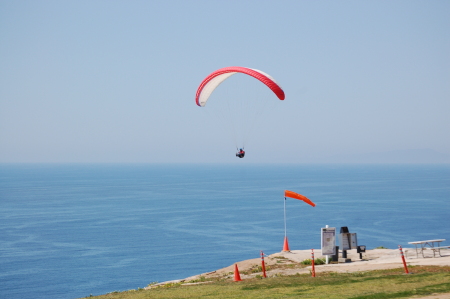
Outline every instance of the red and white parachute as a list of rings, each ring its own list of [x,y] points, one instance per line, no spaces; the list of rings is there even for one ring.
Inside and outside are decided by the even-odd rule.
[[[277,82],[269,75],[259,70],[242,67],[233,66],[235,67],[227,67],[216,70],[205,78],[198,87],[195,100],[197,105],[203,108],[213,92],[220,84],[233,75],[237,73],[242,73],[253,77],[257,79],[263,83],[271,89],[280,100],[284,100],[285,96],[284,92]]]
[[[195,100],[196,104],[204,108],[209,98],[213,98],[209,105],[207,110],[213,114],[215,113],[214,121],[223,122],[230,136],[234,141],[237,150],[244,149],[250,139],[256,134],[264,133],[265,125],[270,124],[270,113],[267,118],[263,113],[273,111],[272,105],[278,106],[273,99],[285,100],[285,95],[283,90],[277,82],[269,75],[259,70],[235,66],[218,69],[203,79],[197,89]],[[225,80],[225,84],[218,88]],[[265,84],[269,89],[259,83]],[[237,152],[236,156],[242,158]]]

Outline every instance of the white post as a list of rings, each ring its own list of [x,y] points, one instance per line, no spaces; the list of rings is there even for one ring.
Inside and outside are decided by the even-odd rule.
[[[285,239],[287,235],[286,228],[286,196],[284,199],[284,221],[285,235]]]
[[[326,255],[326,264],[329,264],[329,255]],[[327,226],[326,224],[326,228],[329,228],[328,224]]]

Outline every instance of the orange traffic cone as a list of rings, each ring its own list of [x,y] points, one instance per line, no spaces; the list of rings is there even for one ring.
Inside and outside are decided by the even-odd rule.
[[[287,236],[285,236],[283,250],[282,250],[283,252],[288,251],[290,251],[288,243],[288,239]]]
[[[242,280],[240,276],[237,264],[235,264],[234,276],[234,280],[235,282],[239,281],[243,281]]]

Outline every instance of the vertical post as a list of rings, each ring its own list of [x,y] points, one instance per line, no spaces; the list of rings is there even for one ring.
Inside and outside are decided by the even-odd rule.
[[[283,247],[283,252],[288,252],[290,251],[288,243],[287,235],[286,224],[286,197],[284,197],[284,223],[285,235]]]
[[[264,254],[262,250],[261,253],[262,267],[263,277],[266,278],[267,278],[266,273],[264,258]]]
[[[311,260],[312,266],[312,273],[311,271],[312,277],[315,277],[315,266],[314,257],[314,253],[313,249],[311,249],[312,251],[312,256]]]
[[[286,222],[286,197],[284,197],[284,226],[285,234],[285,238],[287,237]]]
[[[329,255],[326,255],[326,264],[329,264]],[[329,228],[328,224],[327,226],[326,224],[326,228]],[[323,253],[322,252],[322,254],[323,254]]]
[[[409,274],[408,268],[406,263],[405,259],[401,245],[398,245],[400,252],[401,256],[405,271],[406,274]]]

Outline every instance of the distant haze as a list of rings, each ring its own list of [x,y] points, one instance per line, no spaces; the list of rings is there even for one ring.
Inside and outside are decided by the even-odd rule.
[[[419,149],[415,150],[399,150],[383,152],[367,153],[349,154],[337,155],[329,157],[328,161],[333,162],[350,163],[450,163],[450,155],[445,154],[429,149]],[[328,160],[324,158],[324,163]]]

